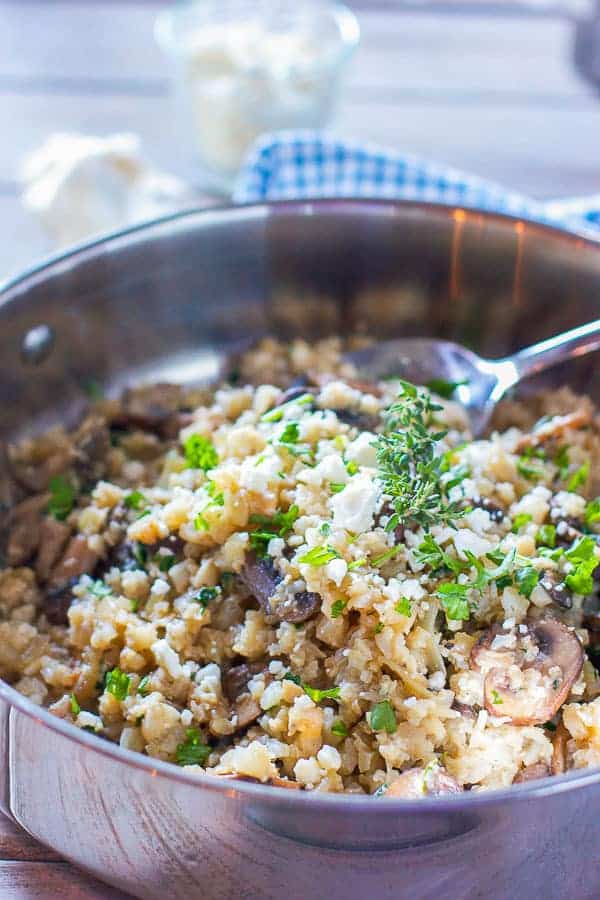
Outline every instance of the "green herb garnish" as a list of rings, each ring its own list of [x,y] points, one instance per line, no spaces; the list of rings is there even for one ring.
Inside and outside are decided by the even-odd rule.
[[[131,680],[129,676],[123,672],[117,666],[106,674],[104,690],[113,695],[117,700],[122,701],[128,696],[131,684]]]
[[[268,423],[273,423],[281,421],[286,410],[292,405],[297,405],[304,406],[313,403],[315,398],[312,394],[307,393],[278,406],[261,416],[261,422]]]
[[[341,720],[336,720],[331,727],[331,733],[341,737],[346,737],[348,734],[348,730],[346,724]]]
[[[430,432],[428,428],[434,413],[442,408],[434,403],[427,392],[418,390],[412,383],[400,381],[401,390],[398,399],[385,413],[386,430],[375,442],[380,478],[385,494],[390,496],[394,511],[386,527],[390,532],[401,522],[412,521],[428,530],[432,524],[450,524],[464,513],[457,504],[444,499],[442,482],[442,457],[436,454],[436,444],[444,438],[447,432]]]
[[[298,442],[299,438],[299,426],[297,422],[288,422],[286,425],[278,441],[285,444],[288,443],[294,444]]]
[[[335,549],[329,545],[324,545],[315,547],[310,550],[298,559],[298,562],[310,565],[315,567],[319,567],[324,565],[336,558],[340,558],[340,554]]]
[[[376,703],[369,715],[369,724],[373,731],[385,731],[389,734],[393,734],[397,729],[397,722],[394,710],[389,700],[384,700]]]
[[[450,399],[458,387],[469,383],[469,379],[464,379],[457,381],[448,381],[440,378],[436,378],[426,382],[426,388],[444,399]]]
[[[129,509],[140,510],[147,503],[146,499],[140,491],[136,490],[124,496],[123,502]]]
[[[588,502],[585,509],[585,524],[589,527],[599,522],[600,522],[600,497],[598,497],[593,500]]]
[[[339,699],[340,693],[340,687],[336,686],[332,688],[324,689],[315,688],[303,682],[299,676],[291,672],[287,672],[284,676],[284,680],[288,680],[301,687],[314,703],[318,703],[326,699]]]
[[[586,595],[592,593],[594,587],[593,574],[595,570],[600,563],[595,554],[596,543],[591,537],[585,536],[578,539],[566,553],[564,557],[576,567],[565,576],[565,583],[575,594]]]
[[[521,528],[532,520],[532,515],[527,513],[520,513],[514,516],[512,527],[512,532],[516,534]]]
[[[468,593],[471,587],[469,584],[446,583],[439,586],[435,593],[440,598],[442,606],[449,620],[468,620],[470,616],[470,609],[468,599]]]
[[[202,743],[199,731],[195,728],[190,728],[186,730],[186,737],[185,741],[177,746],[176,753],[176,760],[178,764],[182,766],[193,765],[204,765],[210,754],[211,750],[210,746]]]
[[[184,452],[188,469],[189,468],[207,471],[216,467],[220,461],[216,450],[212,442],[207,438],[201,435],[193,434],[184,441]]]
[[[460,560],[446,553],[430,534],[426,534],[423,541],[413,555],[417,562],[428,566],[434,571],[445,568],[457,574],[461,572],[464,567]]]
[[[494,705],[498,705],[503,703],[502,697],[500,695],[497,690],[493,689],[492,692],[492,701]]]
[[[391,559],[399,553],[404,547],[404,545],[398,545],[394,547],[376,557],[370,562],[373,567],[379,567]]]
[[[215,586],[203,587],[193,598],[195,602],[197,602],[205,609],[221,592],[220,588]]]
[[[112,593],[112,589],[101,580],[100,579],[92,581],[92,582],[87,589],[93,595],[100,598],[108,596]]]
[[[589,461],[587,461],[571,475],[567,484],[567,490],[574,493],[580,487],[584,485],[588,480],[590,469],[590,465]]]
[[[77,717],[81,711],[80,705],[74,693],[71,693],[69,702],[70,704],[70,709],[73,716]]]
[[[60,521],[65,520],[73,509],[76,498],[76,492],[74,488],[65,477],[57,475],[50,479],[49,485],[49,489],[51,496],[46,509],[55,518]]]
[[[140,681],[136,692],[142,696],[145,696],[148,692],[149,688],[150,676],[146,674]]]
[[[515,570],[514,577],[515,583],[520,593],[528,599],[529,599],[534,589],[537,585],[539,580],[539,573],[533,566],[526,566]]]
[[[402,597],[394,606],[395,612],[408,618],[412,613],[412,607],[410,599],[406,597]]]
[[[536,546],[543,546],[554,549],[556,541],[556,527],[551,524],[545,524],[540,527],[536,535]]]
[[[331,609],[331,618],[337,618],[341,616],[346,606],[348,601],[342,599],[338,599],[332,604]]]
[[[171,567],[175,564],[176,560],[175,555],[170,554],[168,555],[164,554],[160,554],[155,557],[155,561],[158,565],[159,570],[164,573],[169,571]]]
[[[329,482],[329,486],[331,493],[336,494],[344,490],[347,484],[340,482]]]
[[[527,480],[532,481],[539,480],[545,476],[545,471],[543,467],[532,462],[531,457],[525,454],[520,456],[517,462],[517,470],[519,474]]]

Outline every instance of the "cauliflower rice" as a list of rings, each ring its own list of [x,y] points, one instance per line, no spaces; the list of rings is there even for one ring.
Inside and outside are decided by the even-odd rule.
[[[286,345],[268,339],[241,358],[234,380],[209,393],[162,385],[128,391],[120,401],[98,398],[75,433],[58,429],[8,450],[18,501],[5,517],[5,566],[0,571],[0,676],[54,715],[130,749],[201,772],[311,790],[411,797],[492,788],[600,764],[600,681],[592,660],[600,619],[595,612],[600,528],[598,419],[589,400],[564,391],[532,400],[504,402],[489,440],[471,441],[465,412],[457,402],[419,389],[412,397],[424,405],[428,431],[419,438],[434,450],[433,469],[440,490],[430,520],[403,512],[406,498],[387,492],[381,436],[405,433],[384,414],[397,401],[401,411],[412,402],[406,386],[392,379],[372,386],[355,381],[337,340]],[[453,386],[435,385],[446,396]]]

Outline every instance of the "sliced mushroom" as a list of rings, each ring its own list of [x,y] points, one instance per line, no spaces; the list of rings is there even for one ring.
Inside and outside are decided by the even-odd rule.
[[[411,799],[418,799],[428,796],[440,796],[461,793],[463,789],[454,778],[449,775],[441,766],[428,766],[424,768],[412,768],[402,773],[391,782],[384,796],[389,797]]]
[[[44,598],[44,611],[49,622],[53,625],[65,626],[68,625],[68,613],[73,597],[72,589],[79,579],[73,578],[64,585],[47,589]]]
[[[535,447],[552,439],[559,439],[567,429],[580,429],[589,425],[592,420],[591,410],[587,409],[580,409],[566,415],[556,415],[536,428],[529,434],[523,436],[519,441],[516,448],[519,453],[528,448]]]
[[[503,521],[505,514],[504,510],[488,498],[484,497],[473,503],[474,507],[482,509],[488,512],[491,521],[498,524]]]
[[[284,598],[276,604],[272,603],[277,588],[282,579],[270,558],[259,558],[255,553],[251,552],[246,555],[245,562],[240,573],[240,579],[245,586],[256,599],[263,610],[268,619],[275,623],[284,621],[295,624],[304,622],[316,615],[321,605],[321,598],[319,594],[312,592],[302,591]]]
[[[105,476],[107,464],[107,457],[111,447],[110,434],[105,418],[95,415],[91,415],[86,418],[73,435],[74,457],[72,467],[84,485],[93,484]]]
[[[245,729],[259,718],[263,711],[255,699],[248,693],[246,693],[236,699],[233,710],[237,717],[237,723],[235,727],[237,731]]]
[[[51,572],[49,578],[49,587],[59,589],[64,587],[73,579],[78,579],[81,575],[92,573],[98,561],[98,554],[91,550],[86,537],[82,535],[76,535],[68,543],[62,556]]]
[[[71,535],[71,529],[66,523],[49,516],[43,518],[40,530],[39,548],[35,566],[36,574],[40,582],[45,582],[49,577],[52,570],[58,561]]]
[[[6,546],[6,559],[7,565],[12,567],[24,565],[33,557],[40,543],[43,514],[49,499],[49,494],[40,494],[28,498],[20,503],[11,510],[8,516],[8,538]]]
[[[528,766],[519,771],[513,780],[513,784],[523,783],[547,777],[551,774],[547,764],[539,762]]]
[[[563,609],[571,609],[573,602],[573,594],[566,586],[564,582],[559,578],[555,572],[547,570],[540,579],[539,584],[548,594],[555,604]]]
[[[492,626],[479,640],[471,652],[471,665],[484,673],[484,705],[491,715],[508,718],[512,724],[521,725],[542,724],[552,718],[566,699],[583,666],[584,654],[583,648],[575,633],[562,623],[553,619],[525,620],[524,624],[507,630],[498,625]]]
[[[557,727],[552,740],[553,749],[551,761],[551,771],[553,775],[563,774],[566,770],[567,766],[567,744],[571,737],[561,718],[561,720]]]
[[[228,670],[223,677],[223,690],[225,694],[230,701],[234,701],[245,691],[248,684],[252,677],[265,669],[265,663],[262,661],[256,661],[241,664],[233,667]]]
[[[126,390],[122,398],[121,413],[116,424],[133,425],[151,431],[156,431],[167,436],[174,436],[180,423],[178,418],[183,398],[183,392],[180,386],[167,383],[160,383]]]

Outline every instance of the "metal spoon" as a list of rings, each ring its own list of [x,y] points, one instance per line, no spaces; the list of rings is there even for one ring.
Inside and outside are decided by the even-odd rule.
[[[485,431],[496,405],[508,390],[530,375],[538,373],[566,360],[585,355],[600,348],[600,319],[594,321],[528,347],[510,356],[494,360],[484,359],[457,343],[429,338],[413,338],[389,340],[346,354],[343,359],[354,364],[359,378],[371,381],[396,375],[419,384],[425,384],[434,378],[461,383],[454,394],[468,412],[474,437],[478,437]]]

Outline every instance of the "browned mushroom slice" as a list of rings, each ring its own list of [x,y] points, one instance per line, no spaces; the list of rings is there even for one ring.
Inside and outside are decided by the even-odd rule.
[[[563,774],[566,770],[567,766],[567,744],[571,737],[561,718],[553,737],[552,741],[553,747],[551,762],[551,771],[553,775]]]
[[[488,512],[491,521],[495,523],[499,523],[503,521],[505,514],[504,510],[488,498],[484,497],[472,503],[474,507],[483,509]]]
[[[70,437],[61,429],[54,429],[33,440],[25,442],[21,445],[7,448],[7,457],[10,470],[14,477],[15,481],[24,486],[28,491],[39,493],[46,490],[52,478],[68,469],[73,457],[73,447]]]
[[[72,588],[82,574],[92,574],[98,562],[98,555],[89,548],[87,540],[83,535],[77,535],[69,540],[62,556],[51,571],[48,580],[45,602],[45,611],[48,619],[52,624],[63,625],[68,623],[67,612],[72,600]]]
[[[7,565],[13,567],[22,565],[29,561],[35,553],[40,543],[43,517],[43,512],[48,504],[49,494],[42,494],[30,497],[20,503],[12,509],[8,516],[8,538],[6,546],[6,559]]]
[[[484,705],[491,715],[508,718],[512,724],[521,725],[542,724],[552,718],[567,697],[583,666],[584,654],[583,648],[574,632],[560,622],[552,619],[527,620],[520,626],[507,630],[497,625],[489,629],[471,651],[471,664],[484,673]]]
[[[536,428],[529,434],[523,436],[519,441],[516,448],[517,452],[521,452],[530,447],[535,447],[552,439],[559,439],[567,429],[579,429],[588,426],[592,421],[591,411],[587,409],[580,409],[566,415],[556,415]]]
[[[564,609],[569,609],[572,607],[573,599],[572,593],[561,579],[554,571],[547,570],[539,580],[539,584],[546,592],[556,605]]]
[[[71,534],[71,528],[64,522],[59,521],[51,517],[44,517],[40,530],[39,548],[35,566],[36,575],[41,582],[46,581],[65,548]]]
[[[254,552],[249,552],[246,556],[245,562],[240,572],[240,578],[244,585],[256,599],[267,617],[274,623],[286,622],[298,624],[306,621],[318,613],[321,603],[321,596],[315,592],[301,591],[283,598],[276,604],[272,602],[277,588],[282,579],[270,558],[259,558]]]
[[[105,419],[99,416],[91,415],[86,418],[73,435],[74,455],[73,468],[84,484],[91,484],[102,478],[106,474],[107,457],[111,447],[109,430]]]
[[[428,766],[424,768],[412,768],[402,773],[391,782],[384,796],[389,797],[411,799],[418,799],[428,796],[440,796],[461,793],[462,788],[455,779],[451,776],[441,766]]]
[[[513,784],[523,783],[547,777],[551,774],[547,764],[539,762],[528,766],[519,771],[513,780]]]
[[[235,727],[237,731],[243,730],[258,719],[263,711],[257,702],[248,692],[237,699],[233,707],[233,711],[237,717],[237,723]]]
[[[145,386],[125,391],[122,400],[121,415],[119,419],[121,423],[129,426],[134,425],[144,429],[174,436],[174,432],[178,423],[178,415],[183,396],[182,388],[177,385],[165,383],[160,383],[153,385]]]
[[[251,678],[266,668],[264,661],[256,661],[241,664],[233,667],[228,670],[223,677],[223,689],[225,694],[230,701],[236,700],[240,694],[244,692]]]

